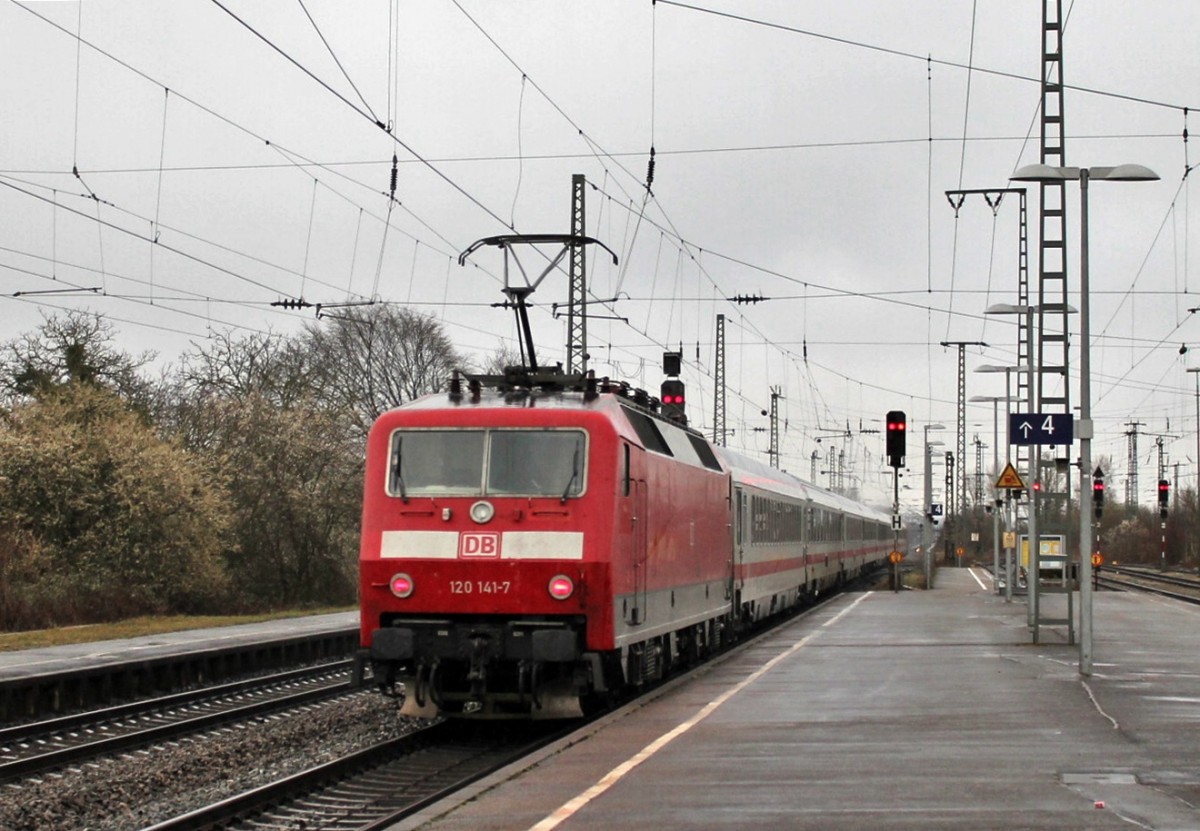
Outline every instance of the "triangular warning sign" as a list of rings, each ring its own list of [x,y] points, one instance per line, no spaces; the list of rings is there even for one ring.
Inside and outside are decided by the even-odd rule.
[[[1025,484],[1011,463],[1008,463],[996,483],[996,487],[1000,489],[1025,489]]]

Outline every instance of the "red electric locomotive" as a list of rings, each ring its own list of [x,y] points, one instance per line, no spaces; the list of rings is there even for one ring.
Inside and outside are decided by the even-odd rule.
[[[361,553],[362,642],[380,684],[404,684],[406,714],[549,717],[578,714],[587,701],[658,678],[674,662],[699,658],[734,637],[744,623],[781,611],[883,559],[891,545],[886,516],[711,445],[702,435],[661,414],[649,395],[597,379],[514,370],[493,389],[474,379],[452,381],[449,393],[433,395],[381,415],[368,438]]]
[[[492,237],[476,242],[459,260],[485,244],[505,250],[505,293],[516,310],[528,367],[513,367],[503,376],[456,376],[449,389],[382,414],[368,437],[360,561],[361,645],[377,682],[388,689],[403,684],[407,714],[491,717],[552,717],[578,714],[589,702],[661,677],[674,662],[695,660],[717,649],[755,620],[786,609],[884,559],[889,548],[888,516],[802,483],[794,477],[715,447],[686,424],[674,406],[660,413],[660,402],[643,392],[588,376],[538,371],[525,300],[571,247],[600,243],[586,236],[550,235]],[[565,246],[535,284],[509,286],[508,258],[514,245],[549,243]]]

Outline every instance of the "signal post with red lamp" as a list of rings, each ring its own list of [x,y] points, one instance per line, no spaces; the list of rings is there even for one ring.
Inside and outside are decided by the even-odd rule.
[[[899,469],[904,466],[906,452],[907,418],[903,411],[889,411],[886,415],[886,432],[885,447],[888,465],[893,468],[893,488],[894,492],[892,525],[894,533],[894,549],[889,556],[892,567],[892,578],[894,590],[899,591],[900,582],[899,563],[903,556],[898,550],[901,527],[901,520],[899,506]]]
[[[1168,480],[1164,479],[1159,479],[1157,491],[1161,523],[1160,566],[1161,572],[1166,570],[1165,558],[1166,552],[1166,521],[1168,514],[1168,507],[1170,495],[1170,485]]]
[[[663,352],[663,371],[667,377],[660,385],[660,398],[663,415],[682,424],[687,425],[686,408],[686,390],[684,382],[679,378],[682,368],[682,351]]]

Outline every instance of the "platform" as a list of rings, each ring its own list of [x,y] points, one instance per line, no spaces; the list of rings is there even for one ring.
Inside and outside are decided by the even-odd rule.
[[[36,648],[0,653],[0,681],[103,666],[137,660],[151,660],[216,649],[283,641],[300,637],[350,630],[358,627],[358,612],[341,612],[327,614],[279,619],[255,623],[196,629],[119,639]]]
[[[358,612],[345,612],[175,632],[113,640],[0,652],[0,725],[104,706],[141,697],[172,692],[193,684],[210,684],[276,669],[348,657],[358,645]]]
[[[1024,604],[995,595],[986,572],[943,567],[935,590],[843,595],[641,705],[632,705],[569,739],[394,828],[457,831],[764,828],[813,829],[1198,829],[1200,819],[1200,607],[1134,594],[1097,592],[1094,607],[1094,672],[1087,679],[1078,674],[1078,647],[1057,642],[1054,628],[1043,628],[1043,643],[1031,645]]]

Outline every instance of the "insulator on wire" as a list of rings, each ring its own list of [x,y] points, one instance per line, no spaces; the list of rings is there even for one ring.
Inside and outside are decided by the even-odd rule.
[[[397,187],[398,175],[398,159],[395,153],[392,160],[393,164],[391,172],[390,183],[390,194],[393,199],[394,197]]]
[[[649,191],[652,187],[654,178],[655,164],[655,148],[651,145],[648,165],[646,187]]]

